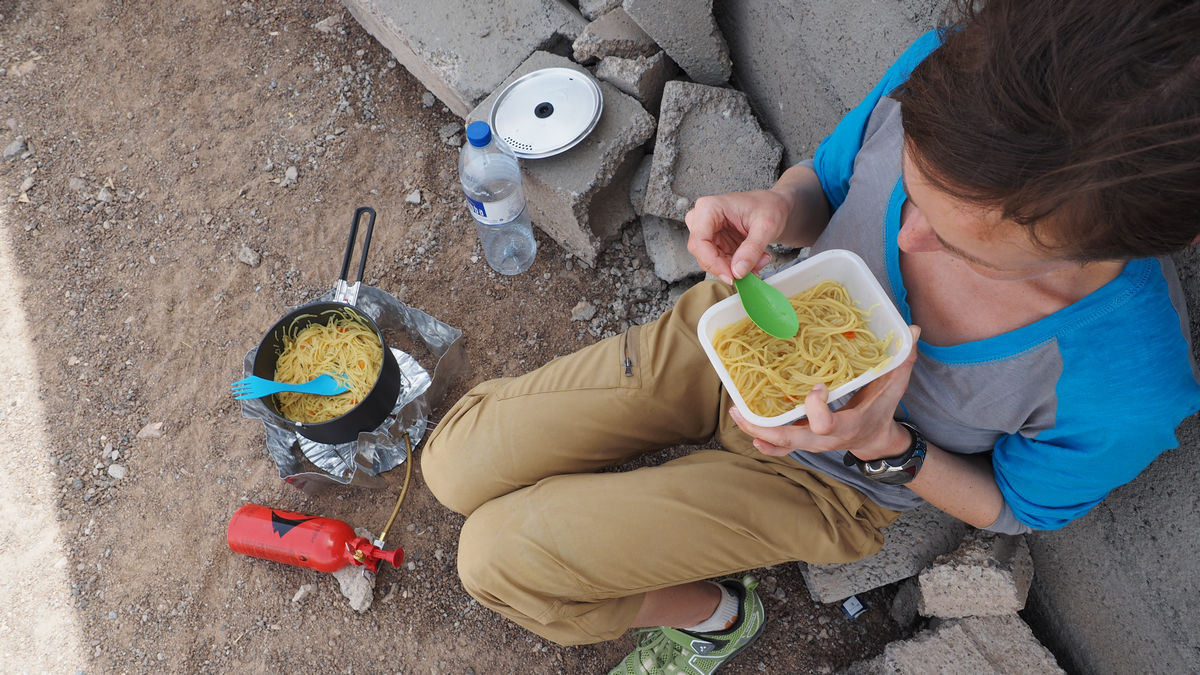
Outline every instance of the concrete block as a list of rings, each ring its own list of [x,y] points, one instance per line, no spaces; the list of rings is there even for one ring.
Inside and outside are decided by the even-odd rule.
[[[918,609],[922,615],[946,618],[1007,615],[1023,609],[1033,577],[1033,564],[1028,546],[1023,536],[1008,536],[976,530],[966,535],[958,549],[951,553],[937,557],[932,566],[919,573],[920,596]]]
[[[976,646],[994,667],[997,673],[1017,675],[1054,675],[1064,673],[1054,656],[1034,635],[1029,626],[1018,615],[1012,614],[1007,616],[966,618],[955,622],[974,642]]]
[[[623,8],[641,26],[694,81],[714,86],[723,85],[728,81],[732,70],[728,47],[712,14],[713,0],[624,0]]]
[[[972,675],[983,673],[998,673],[984,654],[960,625],[946,625],[935,631],[925,631],[910,639],[889,644],[885,650],[880,672],[898,675],[928,675],[932,673]]]
[[[714,10],[717,22],[728,43],[739,88],[747,93],[763,123],[786,147],[785,160],[788,166],[811,156],[820,140],[831,131],[844,113],[860,101],[898,56],[922,33],[934,26],[935,9],[945,5],[945,0],[907,0],[903,3],[882,2],[847,3],[836,0],[814,0],[802,3],[781,3],[774,0],[717,0]]]
[[[782,149],[778,142],[760,127],[744,94],[735,90],[673,80],[665,86],[653,161],[643,209],[653,215],[681,221],[696,199],[703,196],[734,191],[769,188],[776,180]]]
[[[849,563],[825,565],[804,565],[802,569],[811,597],[821,602],[830,603],[917,575],[939,556],[955,549],[969,528],[966,524],[930,506],[926,505],[903,513],[895,522],[884,529],[884,544],[880,552],[866,559]]]
[[[579,144],[567,151],[548,158],[522,160],[523,183],[532,221],[565,249],[589,265],[594,265],[603,244],[617,235],[621,227],[635,217],[629,198],[630,180],[643,154],[641,147],[654,133],[654,119],[636,100],[604,82],[600,82],[604,108],[600,119],[593,131]],[[507,84],[532,71],[552,67],[567,67],[586,74],[585,69],[566,58],[547,52],[535,52],[468,115],[468,120],[487,119],[495,99]]]
[[[703,274],[703,270],[687,249],[687,244],[689,233],[684,223],[661,218],[651,215],[645,215],[640,218],[646,249],[653,263],[655,274],[664,281],[671,283],[693,276]]]
[[[916,579],[910,578],[900,584],[890,606],[889,615],[898,625],[907,630],[914,625],[919,615],[919,608],[920,592],[919,585]]]
[[[842,671],[840,675],[925,675],[932,673],[975,675],[979,673],[993,673],[997,675],[1057,675],[1064,672],[1057,664],[1053,656],[1035,637],[1027,625],[1015,614],[1002,617],[979,617],[945,622],[910,639],[889,644],[882,655],[871,660],[859,661]]]
[[[596,67],[596,78],[609,82],[622,91],[638,99],[651,113],[658,112],[665,84],[678,74],[675,64],[661,50],[653,56],[630,59],[613,56],[603,58]]]
[[[622,0],[579,0],[579,9],[583,16],[589,20],[594,20],[613,9],[614,8],[621,6]]]
[[[568,44],[580,35],[587,22],[578,11],[563,0],[507,0],[503,3],[473,2],[466,0],[444,0],[437,2],[403,2],[399,0],[345,0],[344,4],[359,23],[392,53],[394,57],[457,115],[464,117],[535,51],[559,44]]]
[[[639,164],[631,178],[630,184],[629,197],[632,207],[636,215],[640,216],[644,215],[644,197],[649,178],[653,158],[653,154],[647,154],[640,160]]]
[[[583,63],[596,59],[611,56],[626,58],[635,58],[643,56],[651,56],[660,51],[659,47],[622,8],[617,7],[587,25],[573,44],[574,60]]]

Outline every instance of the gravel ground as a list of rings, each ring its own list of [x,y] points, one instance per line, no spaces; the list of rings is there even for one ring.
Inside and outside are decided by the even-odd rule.
[[[461,590],[453,566],[460,520],[428,496],[417,470],[394,540],[408,553],[404,567],[380,573],[373,606],[363,614],[350,608],[334,580],[323,574],[231,554],[224,541],[227,519],[243,503],[254,502],[338,518],[377,531],[391,511],[403,472],[388,472],[386,491],[331,490],[311,500],[282,482],[264,452],[262,425],[241,418],[227,386],[241,375],[241,358],[286,309],[327,291],[335,279],[350,217],[356,205],[372,205],[380,213],[366,281],[464,331],[473,373],[456,383],[434,417],[475,381],[520,373],[666,310],[674,291],[654,277],[637,228],[628,228],[591,269],[539,234],[539,257],[529,272],[511,279],[489,271],[455,181],[461,124],[333,2],[227,2],[191,0],[173,3],[58,1],[0,3],[0,187],[6,199],[0,211],[15,273],[4,286],[20,298],[4,323],[19,386],[4,413],[29,428],[6,437],[22,488],[5,490],[2,514],[38,536],[18,538],[14,527],[0,532],[0,562],[36,539],[54,542],[32,567],[5,566],[4,592],[28,604],[6,606],[0,650],[29,671],[82,669],[99,672],[291,671],[485,673],[602,672],[631,648],[632,638],[576,649],[553,646],[482,609]],[[830,672],[876,652],[901,632],[886,616],[889,589],[866,595],[871,610],[855,622],[809,599],[796,565],[760,570],[770,619],[764,636],[729,672]],[[55,620],[23,621],[31,605]]]

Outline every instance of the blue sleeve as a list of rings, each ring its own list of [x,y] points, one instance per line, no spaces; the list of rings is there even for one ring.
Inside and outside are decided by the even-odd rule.
[[[862,145],[865,131],[870,115],[880,100],[906,81],[913,68],[941,44],[940,31],[932,30],[919,37],[897,60],[885,73],[882,79],[867,95],[863,101],[845,115],[831,134],[822,140],[814,154],[814,169],[833,210],[838,209],[845,199],[853,169],[854,160]]]
[[[1055,425],[1031,437],[1017,434],[1002,437],[993,447],[993,477],[1017,520],[1037,530],[1057,529],[1088,512],[1114,489],[1136,478],[1161,452],[1178,447],[1175,428],[1200,407],[1200,388],[1191,369],[1190,347],[1181,332],[1180,317],[1170,305],[1161,275],[1149,283],[1163,287],[1145,295],[1157,299],[1138,304],[1136,311],[1117,314],[1101,321],[1092,321],[1057,338],[1064,368],[1054,391],[1057,400]]]

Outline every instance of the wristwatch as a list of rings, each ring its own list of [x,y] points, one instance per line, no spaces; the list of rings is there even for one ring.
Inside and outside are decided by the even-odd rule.
[[[860,460],[849,451],[844,454],[843,461],[847,467],[856,465],[862,474],[868,479],[885,484],[894,485],[903,485],[912,481],[916,476],[925,458],[927,447],[926,440],[915,426],[903,421],[895,420],[908,431],[911,437],[911,442],[907,450],[899,456],[868,461]]]

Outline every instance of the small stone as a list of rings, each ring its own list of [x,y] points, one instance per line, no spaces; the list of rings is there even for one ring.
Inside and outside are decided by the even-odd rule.
[[[25,137],[19,136],[13,141],[7,145],[3,151],[3,159],[7,161],[13,160],[27,150]]]
[[[572,308],[571,321],[590,321],[595,315],[598,309],[586,300],[582,300]]]
[[[118,615],[115,611],[111,611],[107,613],[107,619],[112,620],[118,619]]]
[[[268,159],[264,165],[262,170],[265,172],[270,172],[274,170],[275,166],[272,160]]]
[[[326,34],[333,34],[342,20],[342,15],[340,14],[331,15],[320,21],[314,24],[314,28],[320,32]]]
[[[27,176],[21,184],[19,188],[19,192],[24,193],[31,189],[35,186],[35,179],[31,176]]]
[[[416,189],[409,193],[405,199],[405,202],[409,204],[417,205],[421,204],[422,200],[421,190]]]
[[[123,465],[114,463],[109,465],[107,468],[107,472],[109,476],[117,480],[122,480],[128,475],[128,469]]]
[[[429,108],[434,106],[436,102],[435,96],[431,92],[427,91],[422,95],[422,99],[421,99],[423,107]]]
[[[159,438],[163,436],[163,422],[156,422],[145,425],[136,435],[136,438]]]
[[[81,177],[72,177],[68,184],[69,189],[75,192],[81,192],[87,188],[87,183]]]
[[[298,178],[298,170],[296,166],[293,165],[286,168],[284,177],[279,184],[282,187],[286,187],[296,182]]]
[[[366,611],[372,605],[376,575],[365,568],[353,565],[349,565],[332,573],[338,581],[342,594],[349,600],[351,608],[361,613]]]
[[[76,478],[72,480],[71,488],[75,490],[80,490],[83,486],[82,479]]]
[[[444,140],[450,139],[457,134],[461,132],[463,128],[461,124],[454,122],[443,125],[438,132],[440,137]]]
[[[102,187],[98,192],[96,196],[96,200],[100,202],[109,203],[112,201],[112,194],[107,187]]]
[[[261,258],[260,254],[249,247],[243,244],[237,255],[238,261],[251,267],[255,268],[259,266],[261,262]]]
[[[292,603],[297,603],[301,602],[311,595],[315,591],[315,587],[311,584],[302,584],[292,598]]]

